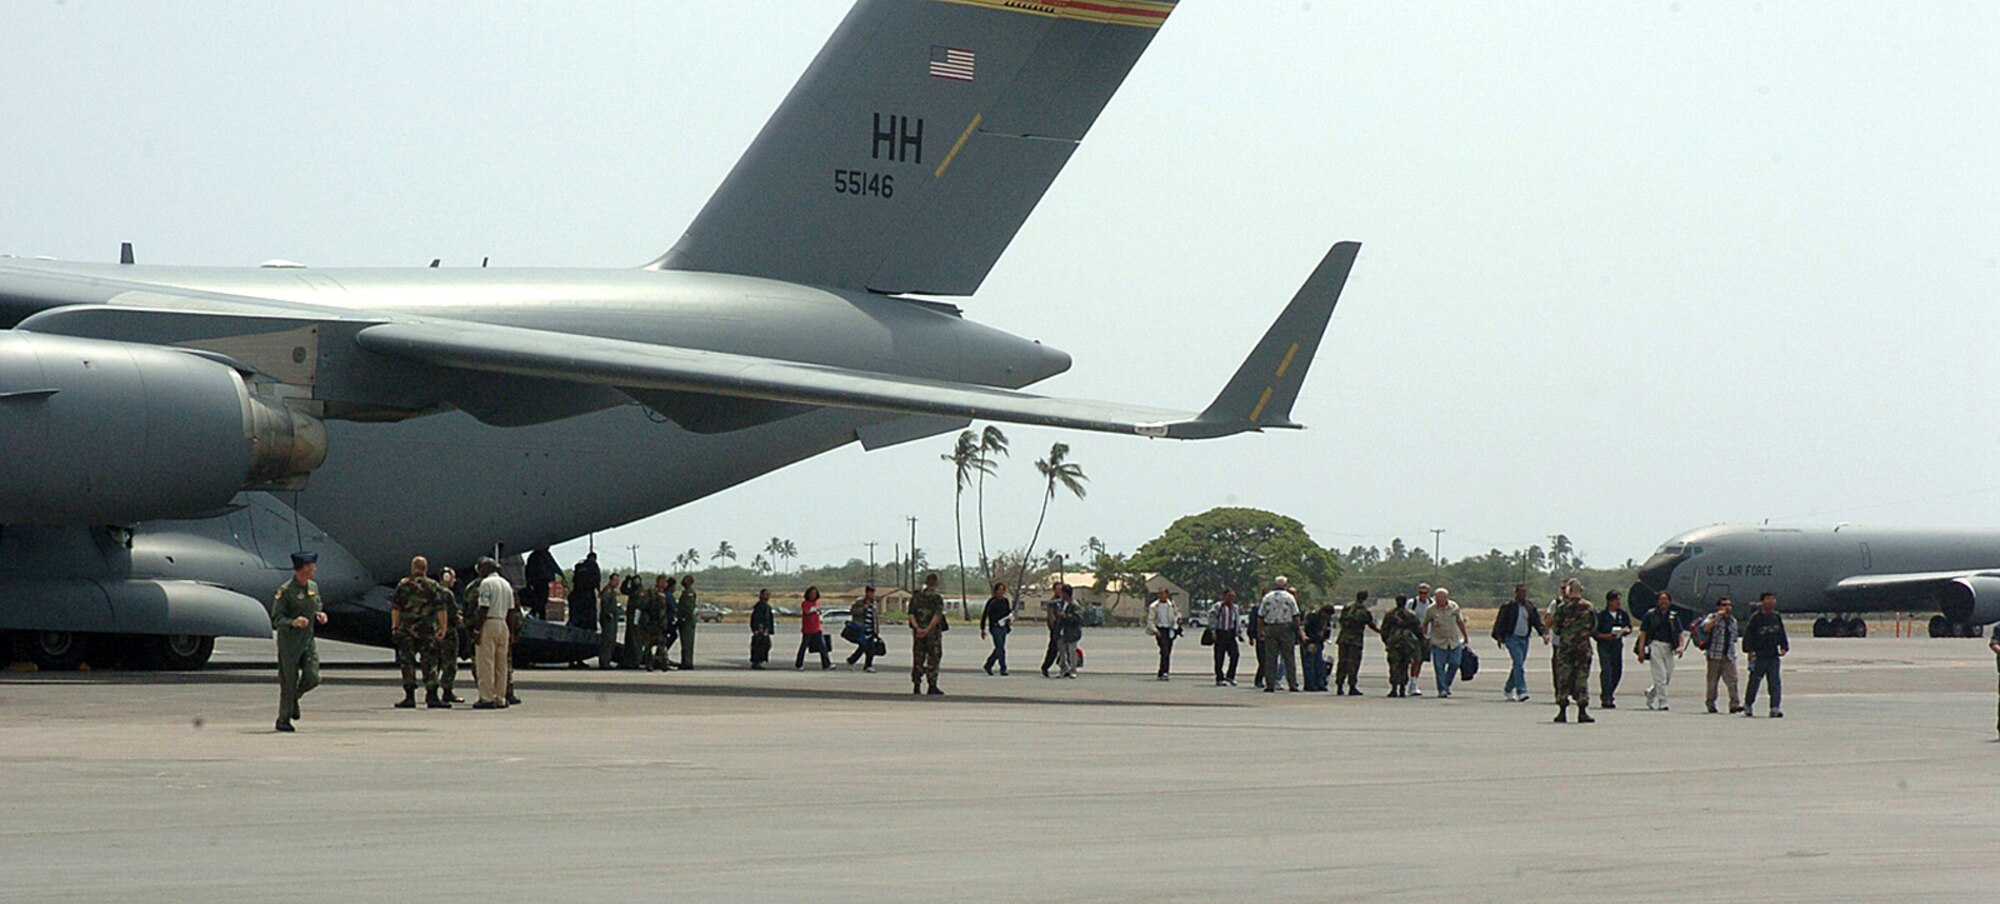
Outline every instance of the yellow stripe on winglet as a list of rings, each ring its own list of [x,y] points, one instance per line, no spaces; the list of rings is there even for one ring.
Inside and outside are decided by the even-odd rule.
[[[1288,369],[1290,364],[1299,348],[1298,342],[1293,342],[1290,346],[1287,353],[1282,360],[1276,372],[1276,378],[1282,378]]]
[[[967,127],[947,154],[934,173],[934,179],[940,179],[944,173],[964,146],[983,119],[983,114],[975,114]]]
[[[1168,0],[939,0],[946,3],[1052,18],[1077,20],[1101,24],[1133,26],[1158,29],[1174,9],[1175,3]]]
[[[1253,423],[1259,420],[1262,412],[1270,400],[1273,394],[1273,387],[1267,387],[1263,392],[1257,405],[1254,407],[1249,419]]]

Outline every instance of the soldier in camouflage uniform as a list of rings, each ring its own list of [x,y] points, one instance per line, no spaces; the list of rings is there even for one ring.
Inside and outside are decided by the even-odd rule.
[[[1336,637],[1337,661],[1334,691],[1336,695],[1361,695],[1357,685],[1366,631],[1377,630],[1374,618],[1367,605],[1368,594],[1366,590],[1357,592],[1354,602],[1341,610],[1337,620],[1338,632]]]
[[[427,707],[432,708],[450,708],[450,704],[438,697],[439,660],[449,628],[448,597],[446,590],[428,575],[428,562],[423,556],[412,559],[410,575],[398,582],[391,600],[391,629],[396,642],[405,698],[394,705],[398,708],[414,708],[417,670],[421,667]]]
[[[1408,609],[1406,595],[1398,595],[1395,609],[1384,614],[1379,632],[1383,638],[1388,661],[1391,688],[1387,697],[1407,697],[1412,667],[1423,653],[1424,642],[1421,636],[1421,623],[1416,614]]]
[[[928,679],[928,695],[944,695],[937,685],[938,671],[942,655],[942,633],[946,630],[943,599],[937,591],[938,574],[926,574],[923,588],[914,594],[908,607],[908,622],[913,631],[913,661],[912,670],[913,694],[926,693],[924,685]]]
[[[440,697],[447,703],[459,703],[466,702],[455,694],[455,678],[462,649],[462,640],[464,633],[464,615],[460,608],[455,571],[448,567],[441,571],[438,581],[445,592],[443,601],[448,621],[446,635],[439,645],[439,679]]]
[[[1564,583],[1562,598],[1552,605],[1550,630],[1555,637],[1553,663],[1554,689],[1559,711],[1553,722],[1566,723],[1568,706],[1573,701],[1577,707],[1579,723],[1590,723],[1596,721],[1587,713],[1588,683],[1592,657],[1592,646],[1596,625],[1596,613],[1584,597],[1581,582],[1572,578]]]
[[[295,575],[277,590],[271,610],[271,621],[276,637],[281,690],[280,709],[275,727],[278,732],[294,732],[292,721],[301,718],[299,699],[321,682],[314,633],[315,626],[328,622],[315,580],[317,553],[296,551],[291,557]]]
[[[665,638],[665,627],[671,616],[671,579],[664,574],[656,578],[655,585],[641,593],[639,604],[639,656],[642,667],[649,671],[666,668],[663,646]]]
[[[613,669],[617,651],[618,627],[623,619],[623,612],[618,603],[618,592],[619,582],[615,572],[606,577],[598,598],[597,615],[597,628],[599,635],[599,669]]]

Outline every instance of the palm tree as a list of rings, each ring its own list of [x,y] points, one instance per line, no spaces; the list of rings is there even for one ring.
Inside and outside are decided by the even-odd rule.
[[[1040,513],[1034,533],[1025,551],[1021,570],[1017,575],[1016,586],[1024,579],[1028,559],[1032,559],[1032,551],[1044,523],[1049,504],[1055,496],[1059,485],[1081,500],[1087,494],[1084,485],[1088,479],[1080,466],[1068,461],[1069,445],[1058,441],[1052,445],[1048,458],[1035,461],[1035,466],[1045,480],[1045,491]],[[1051,550],[1051,560],[1055,556]]]
[[[726,560],[733,563],[738,558],[735,550],[729,541],[725,540],[720,542],[715,552],[711,557],[711,561],[719,561]]]
[[[781,556],[784,542],[780,537],[772,536],[763,549],[763,553],[774,571],[776,563]]]
[[[992,581],[990,562],[988,557],[984,525],[983,502],[983,488],[986,477],[997,469],[997,457],[1007,457],[1009,440],[1002,430],[996,426],[988,425],[983,428],[980,434],[979,449],[980,457],[986,461],[986,467],[980,471],[977,480],[977,514],[982,572],[985,582],[990,585]]]
[[[750,566],[752,570],[760,574],[766,574],[771,572],[772,568],[770,563],[763,554],[754,556]]]
[[[676,557],[675,563],[678,568],[691,570],[702,562],[702,557],[698,549],[690,548]]]
[[[952,453],[940,457],[955,466],[954,522],[961,587],[961,601],[968,599],[967,572],[964,562],[962,528],[962,498],[964,490],[974,481],[974,473],[982,475],[991,469],[990,462],[981,455],[978,436],[972,430],[964,430],[958,436]]]
[[[793,570],[798,553],[797,547],[793,541],[787,539],[782,541],[781,548],[779,554],[786,560],[788,572]]]

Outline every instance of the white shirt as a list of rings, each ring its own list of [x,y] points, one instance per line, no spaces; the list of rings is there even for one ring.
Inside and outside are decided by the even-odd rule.
[[[1177,623],[1177,617],[1175,609],[1170,600],[1156,600],[1149,605],[1147,622],[1149,627],[1162,630],[1169,630],[1175,627]]]
[[[1296,599],[1290,592],[1284,589],[1275,589],[1265,595],[1259,603],[1258,614],[1265,625],[1288,623],[1298,617],[1299,611]]]
[[[487,620],[499,619],[504,620],[508,610],[512,609],[516,606],[514,589],[500,574],[496,573],[481,580],[478,591],[478,605],[484,608],[487,614]]]
[[[1421,623],[1427,614],[1431,606],[1431,598],[1419,597],[1411,600],[1410,605],[1410,611],[1417,616]]]

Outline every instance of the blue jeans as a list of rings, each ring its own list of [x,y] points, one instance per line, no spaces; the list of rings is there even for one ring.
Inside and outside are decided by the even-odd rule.
[[[1524,695],[1528,692],[1524,672],[1524,665],[1530,642],[1530,636],[1509,636],[1502,640],[1511,659],[1511,669],[1503,690],[1517,692]]]
[[[997,664],[1003,673],[1007,671],[1006,652],[1006,643],[1011,627],[996,625],[990,629],[989,633],[992,640],[993,648],[983,668],[990,670]]]
[[[1306,691],[1322,691],[1326,689],[1327,674],[1323,659],[1324,650],[1323,645],[1313,644],[1302,644],[1300,649],[1301,661],[1301,670]]]
[[[1431,659],[1438,692],[1442,695],[1450,693],[1452,682],[1456,678],[1463,657],[1464,645],[1449,649],[1431,648]]]
[[[1746,710],[1755,703],[1760,682],[1767,682],[1769,687],[1769,705],[1771,710],[1779,710],[1781,706],[1782,685],[1780,664],[1781,660],[1776,654],[1755,656],[1750,663],[1749,680],[1744,702]]]

